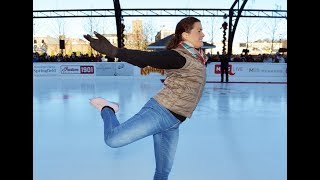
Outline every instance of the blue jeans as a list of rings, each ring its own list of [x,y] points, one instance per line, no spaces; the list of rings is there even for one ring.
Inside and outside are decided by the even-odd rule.
[[[179,134],[179,126],[181,123],[171,112],[159,104],[155,99],[151,98],[143,107],[139,112],[129,119],[121,124],[119,122],[114,112],[110,108],[105,108],[101,111],[101,115],[103,119],[104,123],[104,139],[106,144],[111,147],[115,148],[127,145],[138,140],[153,134],[154,146],[155,157],[156,163],[156,171],[154,175],[154,180],[167,180],[172,167],[177,146],[178,142]]]

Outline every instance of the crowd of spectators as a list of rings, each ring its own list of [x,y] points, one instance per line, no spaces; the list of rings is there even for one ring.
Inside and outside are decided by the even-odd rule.
[[[56,55],[51,56],[46,53],[41,54],[41,55],[37,52],[33,52],[33,62],[103,62],[105,61],[110,62],[114,62],[118,60],[108,58],[100,54],[95,55],[81,54],[77,57],[76,53],[72,53],[71,56],[67,55],[68,54],[64,55],[60,53]],[[278,53],[274,54],[264,54],[252,55],[248,54],[232,55],[230,59],[230,62],[253,62],[274,63],[287,63],[287,55],[281,53]],[[212,55],[209,53],[207,54],[208,60],[208,62],[220,62],[219,54],[217,55]]]
[[[104,56],[100,54],[95,55],[91,54],[92,55],[85,54],[81,54],[81,52],[79,56],[77,56],[76,53],[72,53],[71,56],[67,55],[63,55],[60,53],[56,55],[51,56],[46,53],[41,54],[41,55],[37,52],[33,52],[33,62],[92,62],[113,61],[114,63],[114,59],[109,59]]]
[[[248,54],[232,55],[230,59],[230,62],[254,62],[273,63],[287,63],[287,55],[280,53],[277,53],[273,54],[264,54],[252,55]],[[217,55],[210,55],[210,53],[207,54],[208,58],[208,61],[211,62],[220,62],[219,54]]]

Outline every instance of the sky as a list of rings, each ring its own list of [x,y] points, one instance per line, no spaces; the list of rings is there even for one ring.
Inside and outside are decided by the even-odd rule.
[[[260,39],[272,38],[277,39],[287,39],[287,20],[280,18],[275,19],[271,18],[240,18],[236,31],[234,42],[241,42],[254,41]],[[53,18],[45,19],[37,18],[33,20],[33,36],[49,36],[56,37],[62,33],[71,38],[82,38],[83,34],[89,33],[89,18]],[[199,4],[199,0],[120,0],[120,4],[121,8],[133,9],[136,8],[210,8],[214,9],[219,8],[230,8],[234,0],[201,0]],[[76,9],[114,9],[113,0],[49,0],[33,0],[33,10],[53,10]],[[131,22],[138,19],[143,20],[144,25],[152,26],[153,36],[161,29],[165,29],[174,30],[176,25],[182,17],[125,17],[124,22],[126,26],[126,31],[130,33],[131,27]],[[196,17],[200,19],[205,33],[204,41],[211,42],[222,41],[222,29],[220,29],[224,19],[220,17]],[[287,0],[248,0],[245,9],[264,9],[272,10],[276,9],[287,10]],[[116,33],[115,18],[95,18],[94,20],[96,31],[104,33]],[[58,27],[60,27],[65,27],[62,29]],[[275,33],[271,33],[273,30]]]

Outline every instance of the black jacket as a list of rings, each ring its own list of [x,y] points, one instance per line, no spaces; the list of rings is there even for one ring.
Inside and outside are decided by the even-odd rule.
[[[227,56],[222,55],[221,57],[220,55],[221,67],[223,67],[227,68],[229,64],[229,61]]]

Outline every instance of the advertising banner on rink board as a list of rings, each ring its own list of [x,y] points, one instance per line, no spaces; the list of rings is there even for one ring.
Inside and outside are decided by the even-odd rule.
[[[33,63],[33,76],[56,76],[60,74],[59,70],[57,68],[56,64],[50,63]]]
[[[52,63],[48,62],[43,62],[39,63],[33,63],[33,75],[36,76],[65,76],[63,75],[70,76],[75,75],[93,76],[94,74],[94,64],[92,63],[62,63],[56,62]]]
[[[87,62],[89,63],[75,62],[66,63],[56,62],[51,63],[49,62],[43,62],[39,63],[33,63],[33,75],[36,76],[77,76],[81,75],[86,76],[133,76],[134,70],[133,65],[129,64],[125,62],[114,62],[110,63],[106,62],[93,62],[95,63]]]
[[[134,66],[128,63],[124,62],[117,62],[119,63],[115,63],[115,75],[118,76],[133,76],[134,70]]]
[[[94,73],[94,66],[92,65],[72,65],[69,64],[65,65],[61,65],[60,68],[60,73],[65,75],[78,74],[76,75],[83,74],[88,74],[93,75]]]
[[[111,62],[107,63],[97,63],[95,64],[96,70],[96,76],[133,76],[133,65],[123,62]]]
[[[96,70],[95,68],[96,72],[96,76],[115,76],[115,67],[114,63],[110,63],[112,62],[108,63],[97,63],[95,66]]]
[[[229,65],[228,73],[230,77],[287,77],[287,64],[285,63],[246,63],[230,62]],[[207,66],[207,76],[221,76],[221,70],[220,63],[214,62],[213,63],[209,63]]]

